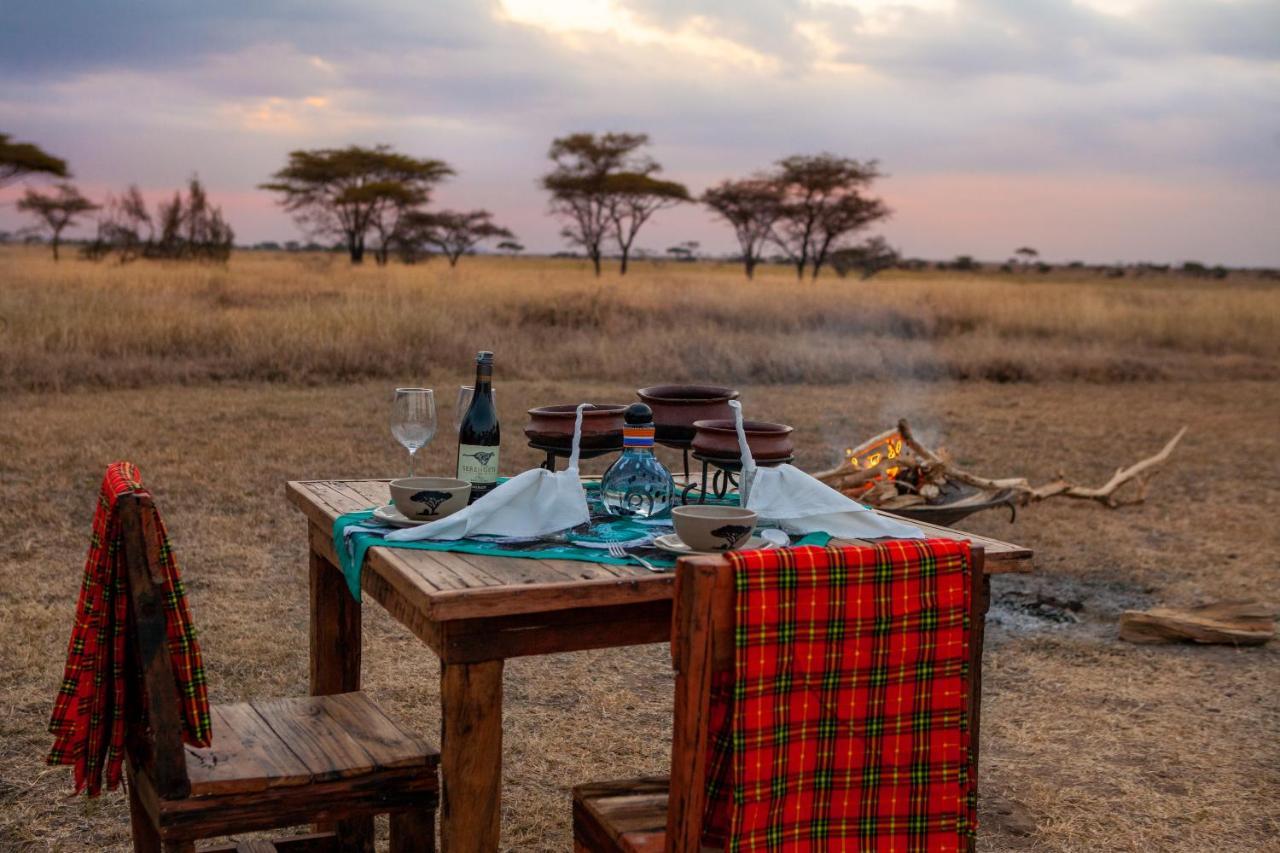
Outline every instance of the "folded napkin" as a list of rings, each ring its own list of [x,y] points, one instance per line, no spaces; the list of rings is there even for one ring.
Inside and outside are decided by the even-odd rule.
[[[437,521],[387,533],[386,541],[453,540],[477,536],[537,537],[558,532],[587,523],[590,519],[586,496],[579,477],[579,453],[583,411],[589,403],[577,406],[569,463],[565,470],[557,472],[538,469],[523,472],[498,486],[481,499],[459,512]]]
[[[790,464],[760,469],[756,466],[747,442],[740,403],[735,400],[728,404],[733,407],[742,461],[740,504],[758,513],[760,521],[772,523],[794,536],[821,531],[841,539],[860,539],[883,538],[908,539],[925,538],[925,534],[915,526],[883,516],[862,505]]]

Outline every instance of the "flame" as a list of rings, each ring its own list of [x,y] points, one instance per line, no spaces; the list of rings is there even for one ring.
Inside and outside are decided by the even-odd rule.
[[[845,452],[846,460],[853,470],[863,470],[877,466],[883,461],[896,459],[901,455],[903,448],[903,439],[895,429],[872,438],[856,448],[847,448]],[[900,466],[887,465],[882,472],[859,488],[863,491],[869,490],[878,482],[895,479],[901,470]]]

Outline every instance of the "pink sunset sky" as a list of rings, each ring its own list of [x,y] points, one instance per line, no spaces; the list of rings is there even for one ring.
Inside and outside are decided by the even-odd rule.
[[[133,182],[156,199],[198,172],[244,243],[307,238],[265,192],[255,189],[296,148],[385,143],[415,155],[443,158],[459,173],[438,192],[437,206],[491,209],[533,252],[565,249],[536,182],[552,137],[577,130],[647,131],[667,176],[698,192],[723,178],[745,175],[789,154],[825,151],[880,161],[887,177],[876,186],[895,212],[878,230],[908,256],[1004,258],[1028,244],[1051,260],[1182,262],[1280,266],[1280,4],[1271,0],[522,0],[423,0],[419,2],[249,2],[38,3],[15,0],[0,39],[0,130],[68,159],[80,188],[96,200]],[[692,238],[711,254],[734,249],[731,231],[697,206],[661,213],[638,240],[652,252]],[[21,228],[13,187],[0,198],[0,230]]]

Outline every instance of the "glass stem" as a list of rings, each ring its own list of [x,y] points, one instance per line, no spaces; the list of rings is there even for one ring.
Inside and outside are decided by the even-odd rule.
[[[408,476],[413,478],[414,474],[414,461],[416,452],[416,448],[412,448],[408,450],[409,454],[409,472]]]

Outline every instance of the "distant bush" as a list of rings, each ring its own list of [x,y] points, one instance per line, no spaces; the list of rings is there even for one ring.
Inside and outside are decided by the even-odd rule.
[[[211,205],[199,179],[192,177],[186,197],[178,190],[170,201],[159,204],[153,218],[137,186],[130,186],[120,197],[109,197],[102,218],[98,219],[96,237],[82,248],[81,253],[86,259],[99,260],[114,254],[122,264],[138,258],[226,263],[233,247],[234,233],[218,207]]]

